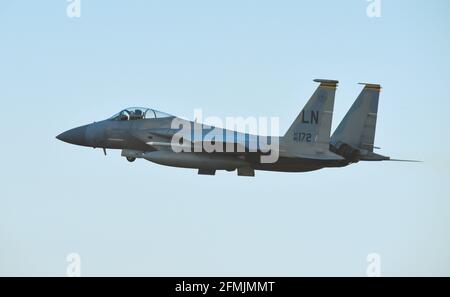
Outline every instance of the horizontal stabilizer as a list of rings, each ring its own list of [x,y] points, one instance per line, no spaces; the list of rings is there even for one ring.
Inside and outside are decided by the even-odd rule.
[[[361,160],[366,161],[387,161],[404,162],[421,162],[423,161],[413,160],[394,159],[392,159],[389,157],[374,153],[369,153],[368,155],[362,156],[361,155]]]
[[[390,159],[387,161],[402,162],[412,162],[417,163],[421,163],[424,161],[416,160],[410,160],[394,159]]]

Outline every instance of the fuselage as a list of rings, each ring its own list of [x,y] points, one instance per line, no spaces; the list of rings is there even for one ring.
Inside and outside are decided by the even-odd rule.
[[[339,167],[348,166],[348,162],[344,160],[322,160],[307,158],[284,156],[282,150],[283,141],[282,137],[268,137],[255,135],[214,127],[207,126],[194,122],[183,120],[172,116],[161,118],[131,120],[123,121],[110,119],[75,128],[59,135],[58,139],[77,145],[107,149],[117,149],[123,151],[122,155],[132,159],[139,157],[163,165],[176,167],[217,170],[234,170],[240,167],[250,167],[256,170],[292,172],[305,172],[317,170],[327,167]],[[186,150],[179,152],[174,152],[171,143],[171,138],[182,129],[173,126],[174,119],[192,127],[184,138],[197,145],[192,145],[190,150]],[[277,142],[281,145],[280,154],[274,163],[260,163],[261,155],[268,153],[263,151],[262,138],[266,143]],[[217,135],[223,135],[222,142],[222,148],[214,151],[208,151],[203,144],[207,141],[211,145],[211,136],[208,136],[213,129],[217,141]],[[217,148],[219,143],[213,144]],[[228,146],[231,142],[234,146]]]

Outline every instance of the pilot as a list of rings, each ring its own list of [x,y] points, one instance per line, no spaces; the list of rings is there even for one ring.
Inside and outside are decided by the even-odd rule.
[[[120,121],[127,121],[129,119],[128,115],[124,110],[122,113],[121,111],[120,117]]]
[[[143,114],[141,110],[137,109],[136,109],[134,113],[135,118],[139,119],[142,118]]]

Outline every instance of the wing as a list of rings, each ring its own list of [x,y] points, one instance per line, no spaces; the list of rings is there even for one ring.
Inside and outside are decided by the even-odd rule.
[[[230,130],[190,122],[192,128],[184,130],[165,127],[152,128],[146,127],[147,128],[136,129],[133,133],[134,138],[141,143],[145,143],[150,150],[168,150],[173,149],[177,151],[210,152],[239,155],[255,154],[259,155],[268,153],[275,148],[275,141],[279,141],[279,137],[271,137],[259,136],[247,133],[242,133]]]

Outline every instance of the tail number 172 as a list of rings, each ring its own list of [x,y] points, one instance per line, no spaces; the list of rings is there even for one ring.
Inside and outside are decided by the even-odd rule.
[[[312,134],[310,133],[298,132],[294,132],[294,139],[293,137],[294,142],[312,142]]]

